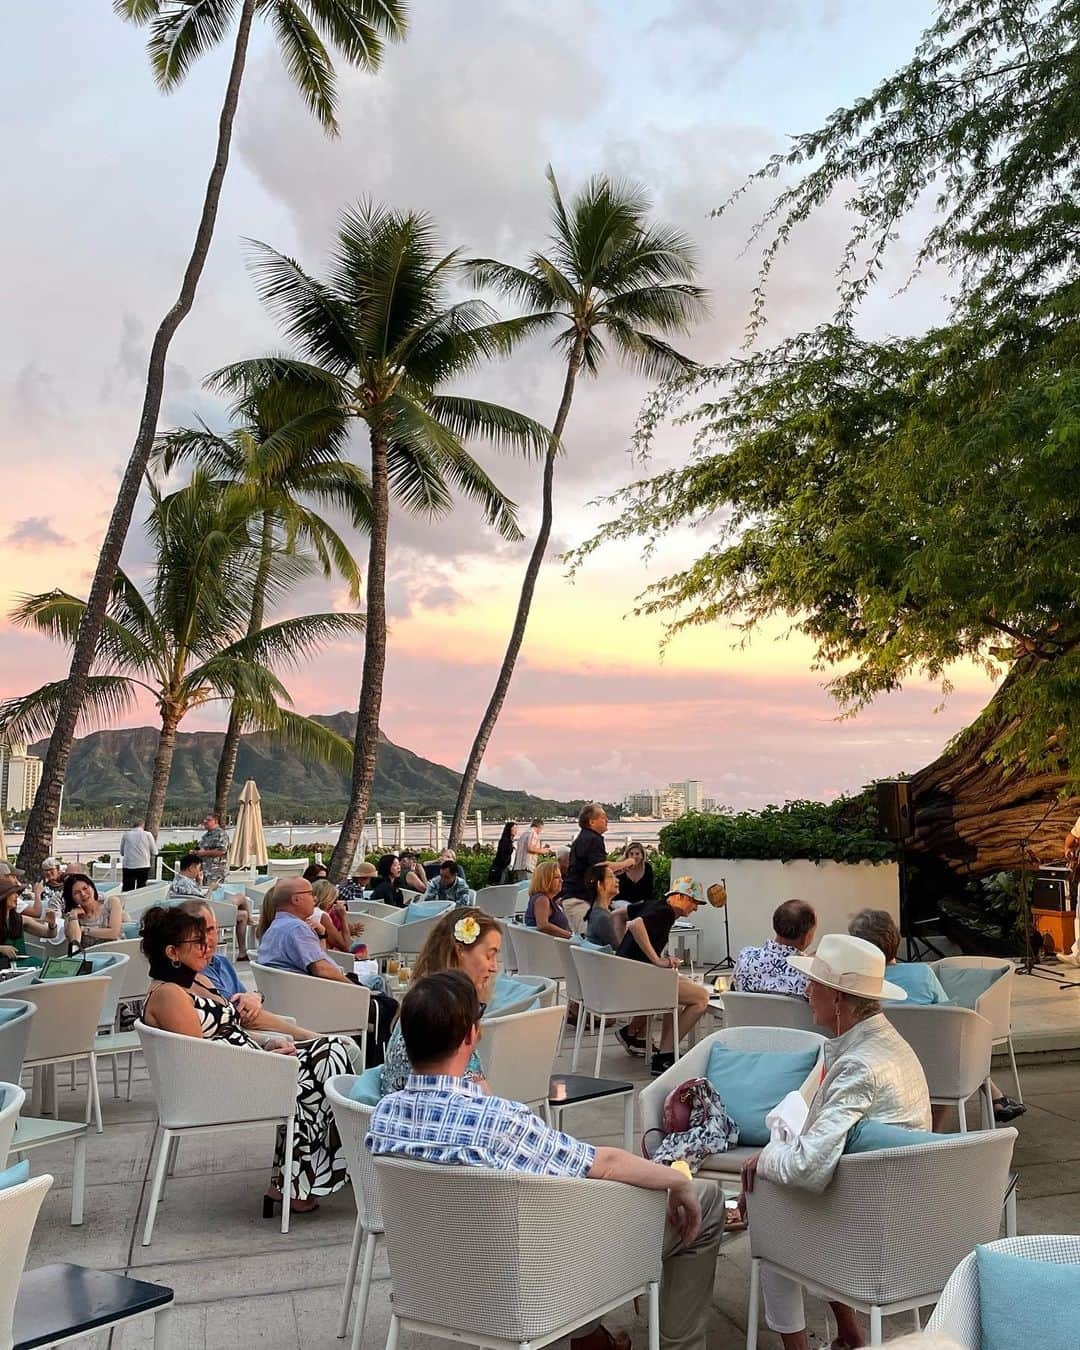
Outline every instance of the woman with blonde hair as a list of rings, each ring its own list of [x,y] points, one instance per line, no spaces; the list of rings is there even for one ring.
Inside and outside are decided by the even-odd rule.
[[[326,879],[316,879],[311,886],[317,907],[322,915],[322,927],[328,949],[345,952],[351,950],[353,937],[363,932],[362,921],[351,921],[339,896],[338,887]]]
[[[483,910],[475,907],[461,907],[446,912],[434,926],[413,966],[413,982],[428,974],[459,968],[473,980],[481,1004],[485,1005],[490,1001],[498,974],[498,960],[503,931],[501,923]],[[395,1022],[386,1048],[379,1089],[383,1095],[402,1089],[412,1070],[399,1024]],[[464,1075],[467,1080],[486,1086],[483,1069],[478,1054],[474,1051]]]
[[[530,881],[525,918],[525,924],[551,936],[568,940],[571,935],[571,922],[564,909],[560,897],[563,881],[557,861],[547,860],[537,865]]]

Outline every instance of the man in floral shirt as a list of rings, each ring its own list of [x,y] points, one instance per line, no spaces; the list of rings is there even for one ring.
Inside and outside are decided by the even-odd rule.
[[[745,947],[739,954],[733,974],[732,989],[737,992],[774,993],[806,998],[807,977],[788,962],[790,954],[806,951],[812,943],[816,932],[817,916],[812,906],[803,900],[793,899],[780,905],[773,914],[774,937],[759,947]]]
[[[203,880],[207,889],[212,891],[223,881],[226,873],[229,844],[229,837],[226,831],[221,827],[219,818],[212,812],[207,815],[204,822],[205,832],[201,837],[195,851],[202,863]]]

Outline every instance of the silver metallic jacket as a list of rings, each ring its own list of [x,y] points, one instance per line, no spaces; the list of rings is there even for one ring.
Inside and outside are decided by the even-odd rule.
[[[847,1032],[826,1044],[824,1051],[826,1075],[812,1101],[802,1136],[789,1143],[768,1143],[761,1155],[757,1171],[770,1180],[819,1192],[827,1187],[841,1157],[849,1131],[864,1118],[915,1129],[929,1130],[931,1123],[929,1095],[924,1072],[912,1048],[880,1012],[858,1023]]]

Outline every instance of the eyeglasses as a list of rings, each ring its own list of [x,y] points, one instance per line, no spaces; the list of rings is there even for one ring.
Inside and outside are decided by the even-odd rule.
[[[194,939],[189,939],[177,944],[178,947],[189,946],[195,946],[205,950],[208,944],[205,938],[196,938]]]

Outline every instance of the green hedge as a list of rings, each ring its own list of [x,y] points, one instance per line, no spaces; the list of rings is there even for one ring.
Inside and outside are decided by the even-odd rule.
[[[802,859],[850,863],[887,861],[897,858],[896,846],[882,833],[871,796],[866,792],[857,797],[840,797],[828,804],[809,801],[792,801],[782,806],[770,805],[759,811],[717,814],[689,813],[661,829],[660,835],[661,851],[669,857],[772,860],[787,861]]]

